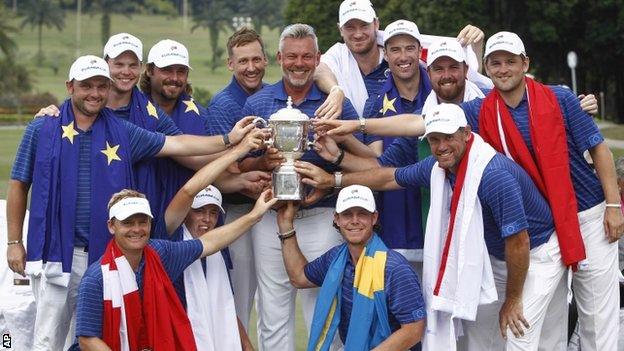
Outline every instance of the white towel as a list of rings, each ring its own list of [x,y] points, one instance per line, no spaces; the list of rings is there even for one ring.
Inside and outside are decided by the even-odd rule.
[[[365,86],[363,77],[356,60],[348,48],[345,43],[336,43],[325,52],[321,58],[321,62],[325,63],[332,71],[337,80],[338,85],[343,88],[345,95],[351,102],[359,116],[362,117],[365,104],[369,96]],[[377,42],[380,53],[379,60],[380,64],[383,58],[383,32],[378,30],[377,37]]]
[[[198,351],[242,350],[241,346],[237,320],[233,297],[226,266],[221,253],[216,253],[206,257],[206,272],[204,276],[200,259],[193,262],[184,272],[184,283],[187,305],[187,311],[194,335]],[[184,224],[183,227],[183,240],[189,240],[194,239]]]
[[[478,305],[490,303],[498,300],[491,266],[484,237],[482,210],[477,194],[483,171],[495,154],[495,150],[487,144],[476,134],[472,133],[474,140],[470,153],[462,192],[459,199],[451,244],[449,249],[445,272],[438,295],[434,297],[433,293],[436,283],[450,218],[450,204],[453,189],[446,177],[445,171],[434,164],[431,175],[431,196],[430,209],[427,222],[424,248],[423,283],[427,312],[427,328],[423,343],[423,350],[456,350],[456,338],[461,335],[461,320],[475,320]]]

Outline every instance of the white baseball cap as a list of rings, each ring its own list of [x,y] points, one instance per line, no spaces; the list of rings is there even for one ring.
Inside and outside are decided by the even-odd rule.
[[[425,133],[423,137],[435,132],[446,134],[454,134],[459,128],[467,126],[467,122],[463,109],[456,104],[442,103],[432,108],[430,112],[426,115],[424,120],[425,126]]]
[[[371,2],[368,0],[346,0],[341,3],[339,10],[339,27],[343,27],[349,20],[354,19],[358,19],[363,21],[367,23],[372,23],[377,16]]]
[[[428,49],[427,60],[427,65],[428,67],[437,59],[441,57],[448,57],[458,62],[466,62],[465,53],[464,49],[458,41],[454,39],[444,39],[436,41],[430,45]]]
[[[108,64],[101,58],[94,55],[86,55],[78,58],[73,62],[70,68],[69,72],[68,81],[76,80],[81,81],[96,76],[102,76],[111,79],[110,76]]]
[[[161,68],[176,64],[183,65],[191,69],[189,62],[189,54],[187,48],[182,44],[176,41],[167,39],[158,42],[151,48],[148,54],[148,59],[147,63],[154,63],[157,67]]]
[[[222,195],[218,189],[211,185],[206,188],[200,191],[195,197],[191,206],[191,208],[196,209],[203,207],[207,205],[216,205],[220,209],[222,213],[226,213],[225,212],[222,206]]]
[[[370,188],[360,185],[352,185],[342,189],[338,195],[336,205],[336,212],[341,213],[348,209],[355,207],[360,207],[372,213],[376,211],[376,206],[373,194]]]
[[[391,37],[401,34],[406,34],[411,36],[421,42],[421,35],[417,26],[415,23],[407,20],[398,20],[391,23],[385,28],[383,40],[384,46]]]
[[[110,37],[104,47],[103,52],[103,57],[106,58],[107,56],[111,58],[115,58],[125,51],[130,51],[134,53],[137,57],[139,61],[142,61],[143,47],[142,42],[136,37],[130,34],[126,33],[120,33],[114,35]]]
[[[129,197],[123,199],[116,203],[110,208],[109,213],[109,219],[115,218],[119,220],[124,220],[131,216],[135,214],[144,214],[152,218],[153,218],[148,200],[144,198],[136,197]]]
[[[486,57],[493,52],[498,51],[506,51],[511,53],[515,55],[526,55],[524,44],[518,35],[514,33],[505,31],[502,31],[495,34],[488,39],[486,43],[484,58],[488,58]]]

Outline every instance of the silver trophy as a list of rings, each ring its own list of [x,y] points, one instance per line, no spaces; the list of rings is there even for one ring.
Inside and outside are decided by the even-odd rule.
[[[272,177],[273,194],[280,200],[301,200],[303,197],[301,178],[294,168],[294,162],[302,157],[305,151],[309,150],[314,143],[308,139],[308,135],[311,122],[310,118],[299,110],[292,107],[292,100],[289,95],[287,102],[287,107],[279,110],[270,116],[267,121],[259,117],[253,121],[258,125],[270,128],[271,132],[271,138],[265,141],[266,145],[274,147],[280,151],[286,160],[273,170]]]

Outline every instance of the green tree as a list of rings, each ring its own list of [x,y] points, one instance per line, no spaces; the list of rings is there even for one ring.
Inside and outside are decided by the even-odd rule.
[[[338,16],[338,11],[341,1],[339,0],[289,0],[284,11],[284,17],[285,23],[305,23],[310,25],[314,28],[318,38],[319,46],[322,52],[326,50],[337,41],[341,39],[337,28]]]
[[[251,17],[253,22],[254,29],[261,35],[263,25],[271,29],[282,26],[284,22],[283,10],[284,6],[284,0],[246,0],[242,8],[242,12]]]
[[[226,29],[232,29],[231,19],[236,12],[233,2],[226,0],[197,0],[192,3],[194,25],[191,31],[201,27],[208,29],[209,35],[209,42],[212,52],[211,66],[212,72],[221,65],[221,59],[224,50],[219,47],[219,36],[220,32]]]
[[[64,28],[64,13],[57,1],[47,0],[26,0],[21,6],[20,11],[24,17],[21,23],[22,28],[28,25],[32,28],[37,28],[38,34],[38,46],[37,59],[38,63],[42,63],[44,56],[42,46],[42,31],[44,26],[47,28],[55,28],[60,31]]]
[[[17,46],[14,40],[9,36],[16,32],[16,28],[10,25],[9,26],[10,15],[3,3],[0,3],[0,51],[7,57],[12,57],[16,50]]]

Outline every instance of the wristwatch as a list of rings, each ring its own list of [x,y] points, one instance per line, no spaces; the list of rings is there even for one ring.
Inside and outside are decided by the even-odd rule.
[[[360,132],[364,134],[366,134],[366,130],[365,132],[366,126],[366,119],[361,117],[359,119]]]
[[[231,146],[231,142],[227,133],[226,133],[222,135],[222,137],[225,147],[228,148]]]
[[[334,188],[341,188],[342,186],[342,179],[343,173],[339,171],[335,171],[337,172],[334,172],[334,179],[335,185],[334,183]]]

